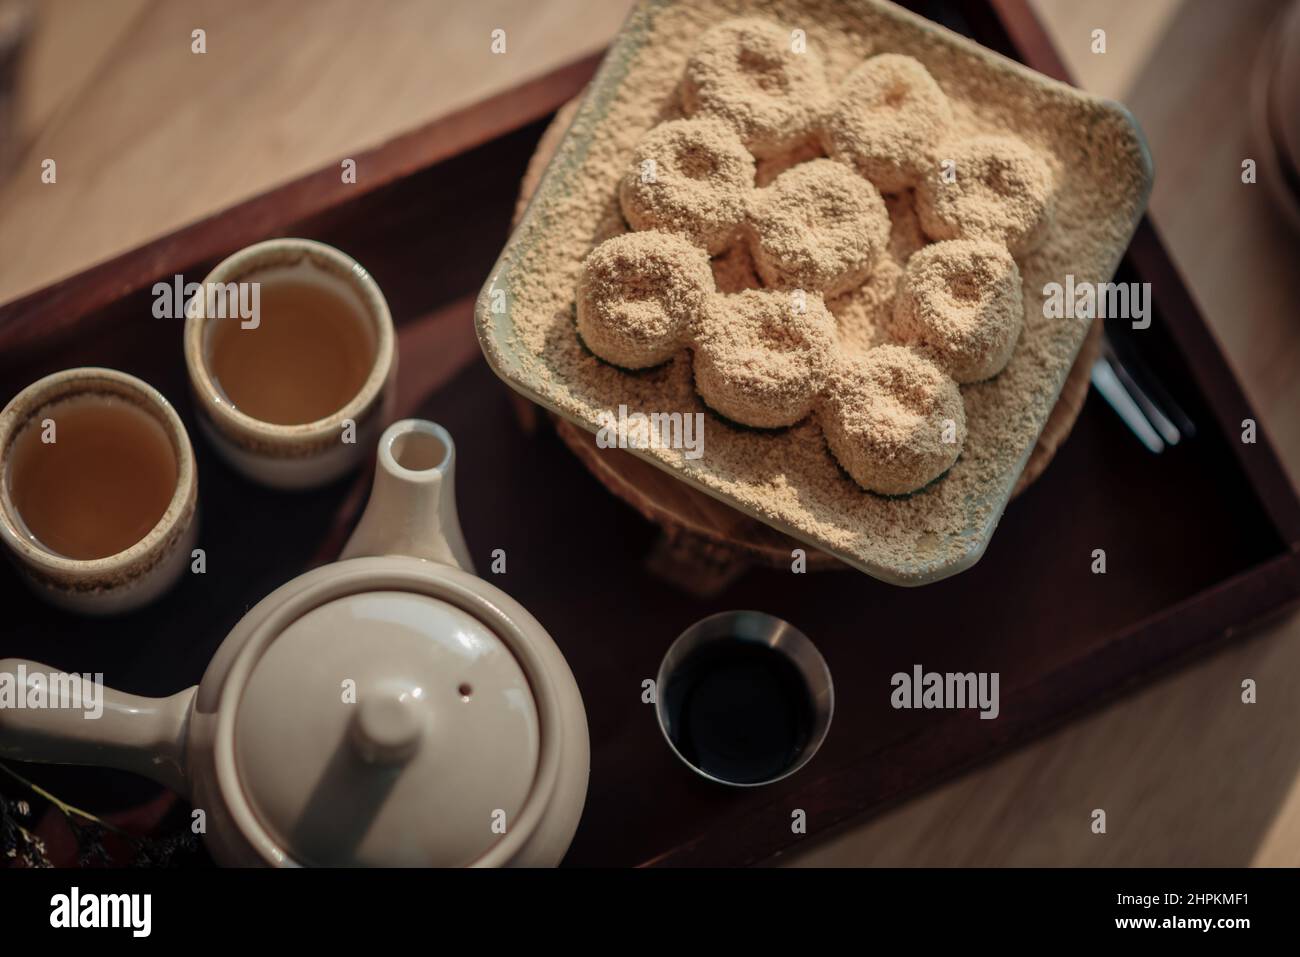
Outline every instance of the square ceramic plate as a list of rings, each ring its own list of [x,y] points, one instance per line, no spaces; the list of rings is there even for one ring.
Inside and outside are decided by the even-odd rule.
[[[1142,215],[1151,186],[1152,164],[1141,131],[1124,107],[1055,82],[884,0],[705,0],[652,2],[636,8],[610,50],[534,196],[480,295],[475,314],[480,344],[495,373],[528,398],[596,433],[604,415],[625,405],[629,411],[706,411],[705,455],[689,460],[677,449],[631,450],[703,491],[881,580],[904,586],[930,583],[968,568],[982,555],[1089,328],[1088,321],[1044,318],[1041,291],[1049,282],[1109,282]],[[709,412],[693,391],[689,352],[656,369],[631,374],[606,365],[582,348],[574,323],[574,290],[581,261],[595,244],[626,229],[618,210],[615,184],[635,142],[650,126],[678,115],[677,82],[695,39],[710,25],[733,16],[756,14],[807,33],[808,49],[823,51],[828,79],[835,85],[864,57],[887,51],[921,59],[952,101],[960,135],[1009,130],[1049,156],[1058,182],[1056,218],[1043,246],[1020,261],[1026,302],[1025,329],[1008,368],[991,381],[962,387],[970,433],[961,456],[945,478],[906,498],[886,498],[861,491],[835,464],[814,421],[772,434],[733,426]],[[1014,423],[1015,441],[1003,441],[1009,423]]]

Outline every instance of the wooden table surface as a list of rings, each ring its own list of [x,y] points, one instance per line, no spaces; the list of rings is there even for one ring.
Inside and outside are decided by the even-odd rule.
[[[628,0],[409,0],[260,3],[255,0],[46,0],[26,70],[25,147],[14,175],[0,185],[0,303],[254,194],[546,70],[606,43],[624,16]],[[794,864],[982,864],[1298,865],[1300,849],[1300,618],[1290,616],[1247,640],[865,824],[834,835],[811,834]],[[1158,168],[1152,214],[1293,478],[1300,477],[1300,322],[1287,281],[1300,246],[1260,187],[1240,184],[1240,161],[1250,155],[1242,101],[1253,56],[1281,0],[1085,0],[1033,0],[1068,64],[1083,86],[1127,101],[1147,131]],[[1259,703],[1242,705],[1239,686],[1246,677],[1258,681]],[[190,53],[191,30],[206,29],[208,53]],[[41,160],[58,162],[57,184],[40,183]],[[1090,53],[1092,30],[1107,30],[1108,53]],[[1107,809],[1107,834],[1092,834],[1089,814]],[[491,54],[491,31],[506,30],[507,52]]]

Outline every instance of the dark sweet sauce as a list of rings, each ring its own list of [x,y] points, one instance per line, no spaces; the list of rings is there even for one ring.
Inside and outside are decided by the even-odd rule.
[[[673,744],[688,762],[717,778],[740,784],[760,782],[779,776],[797,761],[810,736],[815,714],[810,692],[801,674],[786,657],[763,644],[739,639],[711,643],[684,660],[669,680],[665,700]]]

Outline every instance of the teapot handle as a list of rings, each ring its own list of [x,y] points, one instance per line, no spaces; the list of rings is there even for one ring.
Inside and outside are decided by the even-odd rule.
[[[454,490],[455,444],[444,427],[426,420],[408,419],[391,424],[379,440],[375,475],[370,499],[358,525],[341,554],[342,559],[366,556],[403,555],[454,566],[474,574],[473,565],[459,523]]]
[[[188,794],[184,760],[186,735],[196,686],[167,698],[150,698],[123,693],[102,685],[102,676],[73,676],[27,659],[0,659],[0,758],[46,763],[91,765],[119,768],[147,776],[182,795]],[[52,675],[68,682],[56,690],[51,683]],[[61,703],[51,701],[56,695],[63,699]]]

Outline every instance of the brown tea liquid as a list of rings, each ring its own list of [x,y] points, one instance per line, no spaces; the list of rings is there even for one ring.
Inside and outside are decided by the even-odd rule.
[[[212,319],[207,341],[209,368],[221,391],[237,409],[258,420],[275,424],[303,424],[325,418],[342,409],[362,388],[374,363],[376,347],[369,323],[356,305],[325,283],[289,276],[249,277],[260,284],[259,324],[254,328],[243,328],[238,318]]]
[[[15,439],[5,480],[9,483],[10,497],[28,531],[44,549],[72,559],[94,559],[114,555],[141,540],[162,518],[174,494],[179,477],[175,452],[164,428],[151,414],[125,399],[100,395],[83,395],[63,400],[41,412]],[[54,420],[53,443],[42,442],[44,418]]]

